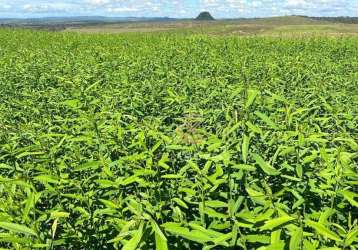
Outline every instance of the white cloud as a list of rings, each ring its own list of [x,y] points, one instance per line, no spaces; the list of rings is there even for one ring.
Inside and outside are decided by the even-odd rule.
[[[224,10],[224,9],[228,10],[232,9],[234,10],[241,9],[245,9],[246,5],[247,5],[247,1],[243,0],[201,0],[201,9],[205,9],[212,10],[219,9]]]
[[[111,7],[107,8],[108,11],[112,13],[116,13],[135,12],[140,10],[138,8],[122,7]]]
[[[100,6],[103,6],[111,2],[109,1],[111,0],[88,0],[88,3],[93,6],[98,6],[96,7]]]
[[[209,11],[217,18],[223,18],[228,17],[232,18],[239,17],[266,16],[276,15],[281,12],[288,15],[295,14],[301,14],[314,16],[325,15],[345,15],[358,16],[358,0],[55,0],[0,0],[0,11],[3,17],[5,14],[22,17],[27,16],[66,15],[96,15],[125,16],[129,14],[135,16],[159,16],[182,17],[195,17],[201,11],[205,10]]]
[[[38,13],[57,12],[66,12],[70,10],[71,10],[72,5],[67,3],[50,3],[46,4],[27,4],[23,5],[23,9],[25,12]]]
[[[313,16],[318,15],[328,15],[332,16],[347,15],[347,12],[353,14],[352,16],[358,16],[358,10],[357,8],[354,15],[354,6],[351,1],[345,0],[287,0],[283,8],[290,14],[301,14]]]
[[[292,7],[299,7],[307,5],[307,2],[304,0],[287,0],[287,6]]]

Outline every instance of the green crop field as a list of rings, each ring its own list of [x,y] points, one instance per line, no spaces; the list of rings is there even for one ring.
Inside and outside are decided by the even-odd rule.
[[[0,33],[0,249],[71,249],[178,250],[182,249],[339,250],[358,250],[358,37],[227,37],[159,32],[154,34],[89,34],[2,29]]]

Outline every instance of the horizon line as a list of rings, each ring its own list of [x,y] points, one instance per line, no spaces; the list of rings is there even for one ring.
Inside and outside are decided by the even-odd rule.
[[[134,18],[153,19],[157,18],[166,19],[194,19],[197,17],[181,17],[159,16],[129,16],[131,15],[125,16],[121,16],[99,15],[48,15],[50,16],[19,17],[1,17],[0,15],[0,20],[3,19],[36,19],[57,18]],[[319,15],[315,16],[301,15],[291,14],[293,15],[275,15],[265,16],[243,17],[239,17],[215,18],[216,20],[235,19],[249,19],[262,18],[283,17],[308,17],[308,18],[312,17],[337,18],[341,17],[346,18],[358,18],[358,16],[349,16],[345,15],[339,16],[327,16]]]

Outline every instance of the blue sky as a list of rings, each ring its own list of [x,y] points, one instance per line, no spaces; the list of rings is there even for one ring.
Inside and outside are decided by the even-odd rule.
[[[32,17],[55,16],[88,16],[92,15],[115,16],[136,16],[157,17],[161,16],[178,17],[194,17],[201,11],[205,10],[209,11],[217,18],[252,17],[277,16],[297,14],[295,15],[324,16],[358,16],[358,0],[60,0],[56,1],[44,0],[33,0],[29,1],[21,0],[0,0],[0,17]]]

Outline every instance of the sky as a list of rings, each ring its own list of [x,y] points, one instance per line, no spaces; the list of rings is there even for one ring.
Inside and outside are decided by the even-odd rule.
[[[216,18],[264,17],[271,16],[296,15],[321,16],[358,16],[358,0],[56,0],[32,0],[28,1],[24,0],[0,0],[0,18],[9,17],[30,17],[63,16],[108,16],[125,17],[129,16],[142,17],[162,17],[191,18],[197,16],[200,11],[209,11]]]

